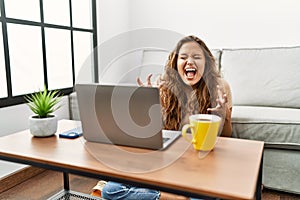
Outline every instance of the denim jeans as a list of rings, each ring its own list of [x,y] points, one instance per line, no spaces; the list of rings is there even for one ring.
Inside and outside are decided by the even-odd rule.
[[[158,200],[160,196],[160,192],[159,191],[143,188],[134,187],[126,184],[118,183],[110,181],[104,186],[104,187],[102,191],[102,198],[109,200],[154,200]]]

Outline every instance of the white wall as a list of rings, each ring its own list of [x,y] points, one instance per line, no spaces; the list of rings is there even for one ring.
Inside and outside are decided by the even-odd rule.
[[[128,30],[129,24],[128,25],[129,19],[129,4],[130,0],[97,0],[97,17],[98,25],[97,23],[98,33],[98,42],[99,44],[105,41],[118,34]]]
[[[100,5],[98,23],[99,21],[99,33],[100,41],[103,41],[117,34],[130,30],[149,27],[167,29],[181,33],[185,35],[190,34],[195,34],[204,40],[210,48],[260,47],[285,46],[300,45],[300,1],[296,0],[128,0],[101,0]]]

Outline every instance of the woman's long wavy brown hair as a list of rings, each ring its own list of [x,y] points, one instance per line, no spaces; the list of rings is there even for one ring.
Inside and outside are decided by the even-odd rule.
[[[180,40],[177,44],[174,50],[170,54],[165,68],[165,72],[161,79],[165,83],[160,86],[161,97],[162,111],[164,118],[164,125],[165,129],[172,130],[180,130],[182,125],[182,121],[183,117],[187,114],[194,114],[199,113],[204,114],[208,113],[207,108],[214,107],[216,106],[217,90],[218,81],[220,76],[216,68],[216,63],[214,58],[212,54],[204,42],[198,38],[194,36],[187,36]],[[185,84],[178,73],[177,64],[178,55],[179,51],[183,44],[188,42],[197,42],[203,51],[205,56],[205,68],[202,77],[198,83],[192,87]],[[192,93],[191,97],[186,95],[188,91]]]

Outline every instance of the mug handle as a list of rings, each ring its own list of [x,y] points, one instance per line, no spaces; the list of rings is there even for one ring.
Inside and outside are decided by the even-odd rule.
[[[193,130],[194,126],[190,124],[185,124],[182,129],[182,136],[189,142],[194,144],[195,143],[194,138],[194,128]],[[192,138],[194,139],[190,140],[186,135],[186,132],[189,128],[190,129],[192,133]]]

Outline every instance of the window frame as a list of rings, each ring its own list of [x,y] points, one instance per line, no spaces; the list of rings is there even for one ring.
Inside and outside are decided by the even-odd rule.
[[[90,29],[73,27],[72,6],[72,0],[69,0],[70,22],[70,26],[50,24],[48,23],[44,23],[43,0],[39,0],[41,22],[38,22],[20,19],[10,18],[6,17],[5,8],[5,0],[0,0],[0,10],[1,14],[0,19],[2,26],[3,44],[4,52],[7,87],[7,97],[0,98],[0,108],[5,107],[26,103],[24,96],[29,94],[14,96],[12,94],[12,86],[9,48],[8,41],[7,24],[11,23],[25,25],[33,26],[37,26],[41,28],[42,40],[43,69],[44,73],[44,83],[48,89],[47,61],[46,55],[45,32],[45,28],[52,28],[70,30],[71,46],[72,72],[73,87],[65,88],[57,88],[63,95],[68,95],[74,91],[75,79],[74,47],[73,32],[76,31],[83,32],[87,32],[91,33],[93,38],[92,40],[93,64],[94,68],[93,70],[94,74],[93,81],[98,84],[98,63],[97,48],[98,44],[97,31],[97,19],[96,0],[91,0],[91,14],[92,26]]]

